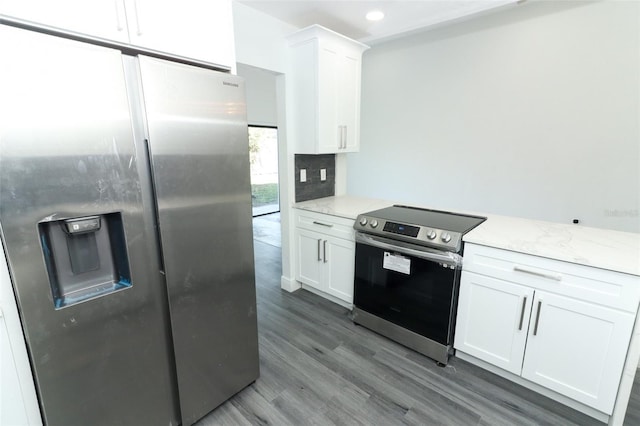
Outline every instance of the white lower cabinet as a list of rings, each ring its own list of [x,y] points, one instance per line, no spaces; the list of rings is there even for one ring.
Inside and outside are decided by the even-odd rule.
[[[22,330],[14,293],[2,244],[0,242],[0,425],[33,426],[38,426],[42,424],[30,363],[28,358],[25,337]]]
[[[351,241],[330,237],[326,239],[325,253],[327,265],[325,269],[324,281],[326,286],[325,290],[328,294],[332,295],[349,303],[353,302],[354,277],[355,259],[355,243]]]
[[[20,390],[20,384],[16,368],[4,319],[0,310],[0,413],[0,424],[13,425],[29,424],[25,407]]]
[[[340,218],[333,218],[326,215],[305,212],[295,215],[298,225],[295,231],[295,248],[296,279],[307,286],[338,299],[350,305],[353,301],[353,290],[355,251],[355,241],[349,237],[352,233],[352,221]]]
[[[480,246],[466,245],[461,281],[454,346],[456,350],[490,364],[607,415],[612,414],[636,316],[640,292],[637,277],[521,254]],[[594,302],[594,293],[599,291],[601,303]]]
[[[461,279],[455,342],[457,349],[518,375],[521,373],[533,296],[533,289],[473,273],[463,272]]]
[[[296,269],[297,279],[301,282],[310,285],[315,288],[322,288],[322,250],[324,235],[316,232],[298,229],[296,232],[296,254],[297,260]]]
[[[533,311],[522,371],[522,377],[583,403],[608,414],[612,413],[635,318],[632,314],[546,292],[536,291],[534,300]]]

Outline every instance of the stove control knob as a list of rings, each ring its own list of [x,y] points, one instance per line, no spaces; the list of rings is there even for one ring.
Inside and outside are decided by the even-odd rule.
[[[359,222],[361,226],[365,226],[368,222],[367,218],[366,217],[362,217]]]
[[[377,219],[376,221],[375,219],[370,222],[370,226],[373,228],[376,228],[378,225]]]
[[[429,230],[427,233],[427,238],[431,240],[435,239],[437,235],[437,233],[433,230]]]
[[[447,242],[451,241],[451,236],[450,234],[445,232],[441,236],[441,240],[445,243],[449,243]]]

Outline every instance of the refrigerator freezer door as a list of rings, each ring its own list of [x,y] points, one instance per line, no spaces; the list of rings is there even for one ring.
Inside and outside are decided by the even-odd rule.
[[[143,93],[145,100],[154,183],[156,191],[161,242],[164,255],[183,425],[190,425],[256,379],[259,375],[248,144],[243,80],[235,76],[145,57],[140,57]]]
[[[121,53],[117,51],[0,25],[0,54],[0,200],[0,224],[45,423],[49,425],[114,425],[118,424],[169,425],[178,423],[176,399],[172,391],[172,367],[165,291],[160,277],[157,250],[145,230],[153,230],[152,217],[143,207]],[[56,275],[61,280],[75,279],[68,287],[82,284],[82,278],[109,266],[100,244],[93,244],[90,235],[107,230],[103,221],[100,227],[90,221],[96,216],[117,218],[111,225],[122,230],[119,237],[110,236],[103,241],[113,247],[123,247],[122,236],[126,239],[126,254],[118,256],[130,266],[130,280],[120,290],[92,295],[87,287],[80,302],[73,289],[68,293],[75,303],[55,306],[50,277]],[[42,227],[60,230],[60,249],[56,254],[40,239]],[[47,269],[46,258],[52,256],[63,267],[67,250],[77,251],[76,266],[66,264],[65,270]],[[83,218],[87,233],[76,235],[64,231],[65,219]]]

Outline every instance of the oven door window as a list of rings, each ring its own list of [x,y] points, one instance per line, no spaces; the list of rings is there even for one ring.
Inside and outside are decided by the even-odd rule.
[[[458,271],[441,265],[435,262],[401,254],[360,243],[356,243],[356,257],[354,291],[354,304],[360,309],[445,345],[450,344],[450,321],[454,308],[453,303]]]

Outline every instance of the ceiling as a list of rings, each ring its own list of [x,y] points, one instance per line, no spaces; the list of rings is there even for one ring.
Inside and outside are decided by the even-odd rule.
[[[274,1],[270,0],[235,0],[241,3],[297,27],[301,28],[314,24],[319,24],[353,39],[370,44],[378,43],[455,21],[468,18],[475,15],[492,12],[517,2],[517,0],[397,0],[393,1],[301,0]],[[375,9],[382,11],[386,15],[382,21],[370,22],[365,19],[366,13]]]

